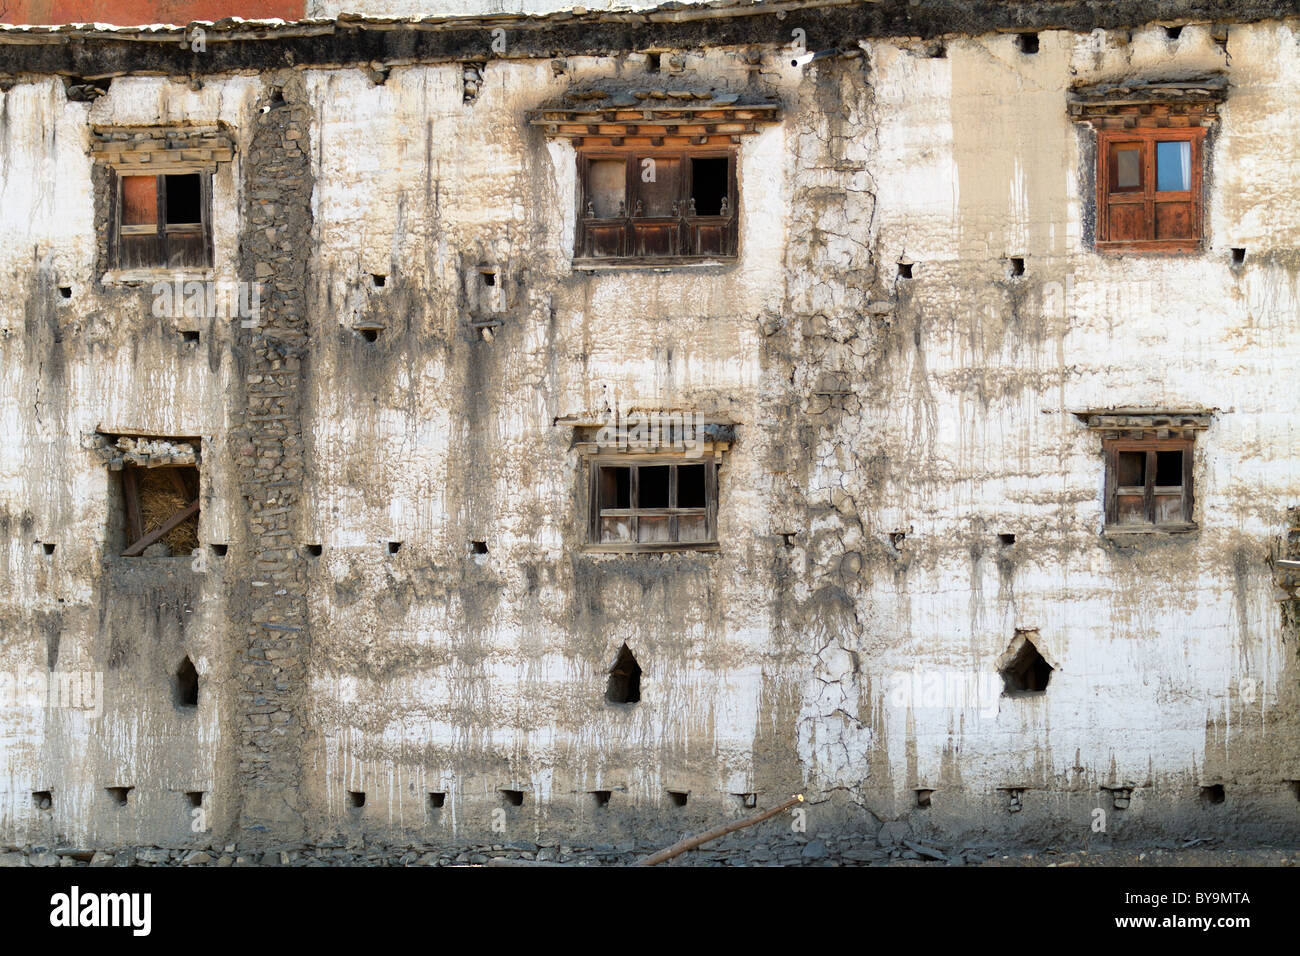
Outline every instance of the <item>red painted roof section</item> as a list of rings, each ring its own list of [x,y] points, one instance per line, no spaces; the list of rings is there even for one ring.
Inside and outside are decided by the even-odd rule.
[[[0,0],[0,23],[23,24],[62,24],[78,22],[97,22],[128,26],[158,23],[185,24],[198,20],[214,21],[224,17],[237,16],[246,19],[280,18],[286,20],[299,20],[305,18],[305,0]]]

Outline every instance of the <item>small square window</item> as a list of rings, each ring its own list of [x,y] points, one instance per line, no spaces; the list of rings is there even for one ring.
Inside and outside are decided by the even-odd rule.
[[[661,262],[667,264],[698,259],[735,257],[737,246],[737,193],[734,152],[713,150],[634,150],[579,154],[580,208],[575,255],[579,260]]]
[[[1193,529],[1192,510],[1191,439],[1150,439],[1110,439],[1103,442],[1106,461],[1106,529],[1183,531]]]
[[[601,460],[594,464],[591,500],[590,543],[602,550],[626,550],[633,551],[708,548],[716,545],[716,512],[717,490],[716,465],[712,460],[701,462],[684,459],[658,458],[648,461]]]
[[[113,268],[204,268],[212,266],[212,248],[209,226],[210,200],[210,172],[181,172],[157,175],[139,175],[133,173],[110,176],[113,223],[110,238],[110,261]]]
[[[1201,147],[1205,131],[1203,127],[1179,128],[1102,129],[1099,133],[1097,243],[1098,250],[1170,252],[1186,252],[1198,249],[1202,238]]]

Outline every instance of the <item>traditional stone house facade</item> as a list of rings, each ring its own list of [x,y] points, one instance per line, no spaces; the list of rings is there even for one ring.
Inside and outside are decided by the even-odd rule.
[[[673,832],[806,794],[810,829],[902,818],[947,834],[1086,840],[1102,808],[1112,837],[1211,832],[1252,838],[1300,832],[1296,633],[1298,293],[1300,13],[1289,4],[1168,2],[1153,23],[1137,4],[1039,3],[799,3],[537,13],[310,10],[285,21],[0,28],[0,357],[0,518],[1,840],[18,843],[307,841],[362,834],[391,841]]]

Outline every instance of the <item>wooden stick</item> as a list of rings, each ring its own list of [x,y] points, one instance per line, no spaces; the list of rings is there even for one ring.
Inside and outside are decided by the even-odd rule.
[[[777,815],[803,801],[803,794],[798,794],[784,802],[755,816],[721,826],[697,835],[687,837],[670,847],[640,860],[636,865],[651,866],[664,862],[683,853],[734,831],[754,825]]]
[[[181,523],[198,512],[200,500],[196,499],[174,514],[157,528],[135,542],[123,552],[123,556],[138,556],[148,547]]]

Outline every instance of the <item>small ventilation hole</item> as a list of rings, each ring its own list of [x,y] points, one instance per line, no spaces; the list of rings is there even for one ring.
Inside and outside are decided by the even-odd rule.
[[[931,799],[934,789],[919,788],[915,790],[917,808],[931,808]]]
[[[656,73],[660,71],[661,65],[661,53],[646,53],[645,68],[647,72]]]
[[[1025,272],[1025,262],[1023,257],[1011,257],[1010,262],[1010,270],[1012,276],[1023,276]]]
[[[34,807],[39,810],[46,811],[51,809],[53,804],[51,791],[37,791],[32,794]]]
[[[480,273],[486,286],[493,287],[495,286],[497,277],[494,271],[485,270]]]
[[[200,342],[200,332],[197,330],[183,330],[181,333],[182,341],[185,343],[194,343],[196,344]]]
[[[387,550],[388,554],[393,555],[398,554],[402,546],[402,541],[389,541],[387,544]]]
[[[589,792],[594,806],[598,808],[603,808],[608,806],[611,798],[612,792],[608,790],[597,790]]]
[[[904,279],[909,279],[913,278],[913,263],[898,263],[898,277]]]
[[[906,540],[906,532],[892,532],[889,536],[890,544],[896,549]]]
[[[789,548],[795,547],[795,539],[798,532],[781,532],[780,535],[782,538],[784,547]]]
[[[60,296],[64,299],[70,299],[72,296],[72,288],[69,286],[62,286],[58,289]]]
[[[485,541],[476,540],[471,542],[471,552],[474,554],[488,554],[488,548]]]
[[[1015,544],[1016,540],[1016,535],[1013,533],[1002,533],[998,535],[1000,542],[1003,546],[1009,546]]]
[[[191,791],[185,793],[185,797],[190,808],[198,808],[203,805],[204,791]]]
[[[366,328],[357,331],[366,342],[372,343],[376,342],[379,334],[379,330],[374,328]]]
[[[355,809],[360,809],[364,807],[366,800],[366,793],[358,791],[348,791],[348,796],[350,808]]]
[[[322,545],[318,544],[308,544],[304,546],[304,553],[310,557],[317,557],[321,556],[323,549]]]
[[[1239,265],[1244,264],[1246,256],[1246,248],[1232,248],[1231,253],[1232,263],[1235,265]]]
[[[1046,691],[1053,669],[1041,655],[1032,640],[1025,639],[1010,661],[1001,668],[1000,673],[1004,681],[1004,696],[1025,696],[1041,694]]]
[[[735,793],[731,795],[743,809],[754,809],[757,805],[757,793],[753,792],[743,792],[739,793]]]
[[[642,670],[626,643],[624,643],[609,674],[606,693],[606,700],[611,703],[620,704],[631,704],[640,702],[640,681]]]
[[[106,792],[117,806],[126,806],[128,803],[129,793],[135,788],[128,786],[116,786],[106,788]]]
[[[42,543],[42,548],[45,555],[54,555],[56,548],[56,544],[49,542]]]
[[[1171,40],[1177,40],[1180,36],[1183,28],[1180,24],[1179,26],[1166,26],[1165,31],[1167,38]]]
[[[446,796],[446,792],[431,792],[429,795],[429,805],[431,809],[441,809],[445,806]]]
[[[371,274],[372,283],[374,287],[385,287],[387,276],[383,274]]]
[[[687,805],[689,793],[685,791],[668,790],[667,795],[672,805],[677,808],[681,808]]]
[[[1293,794],[1298,801],[1300,801],[1300,780],[1289,780],[1287,782]]]
[[[524,799],[524,793],[522,790],[508,789],[503,789],[499,791],[504,804],[508,806],[517,807],[522,806]]]
[[[1004,791],[1007,795],[1008,802],[1007,807],[1008,811],[1013,813],[1022,811],[1023,805],[1023,788],[1005,788]]]
[[[190,658],[187,655],[179,665],[176,675],[176,691],[178,704],[183,707],[196,707],[198,703],[199,687],[199,677],[196,669]]]
[[[1039,53],[1039,37],[1037,33],[1019,33],[1017,39],[1019,48],[1022,53],[1031,55]]]
[[[1214,785],[1203,786],[1200,790],[1202,802],[1208,805],[1214,805],[1223,804],[1226,799],[1226,795],[1224,785],[1220,784],[1212,784]]]
[[[216,556],[221,557],[228,555],[228,544],[220,543],[214,543],[210,545],[212,553]]]
[[[928,51],[928,57],[933,58],[942,59],[947,58],[947,48],[945,43],[941,41],[937,41],[929,46]]]

